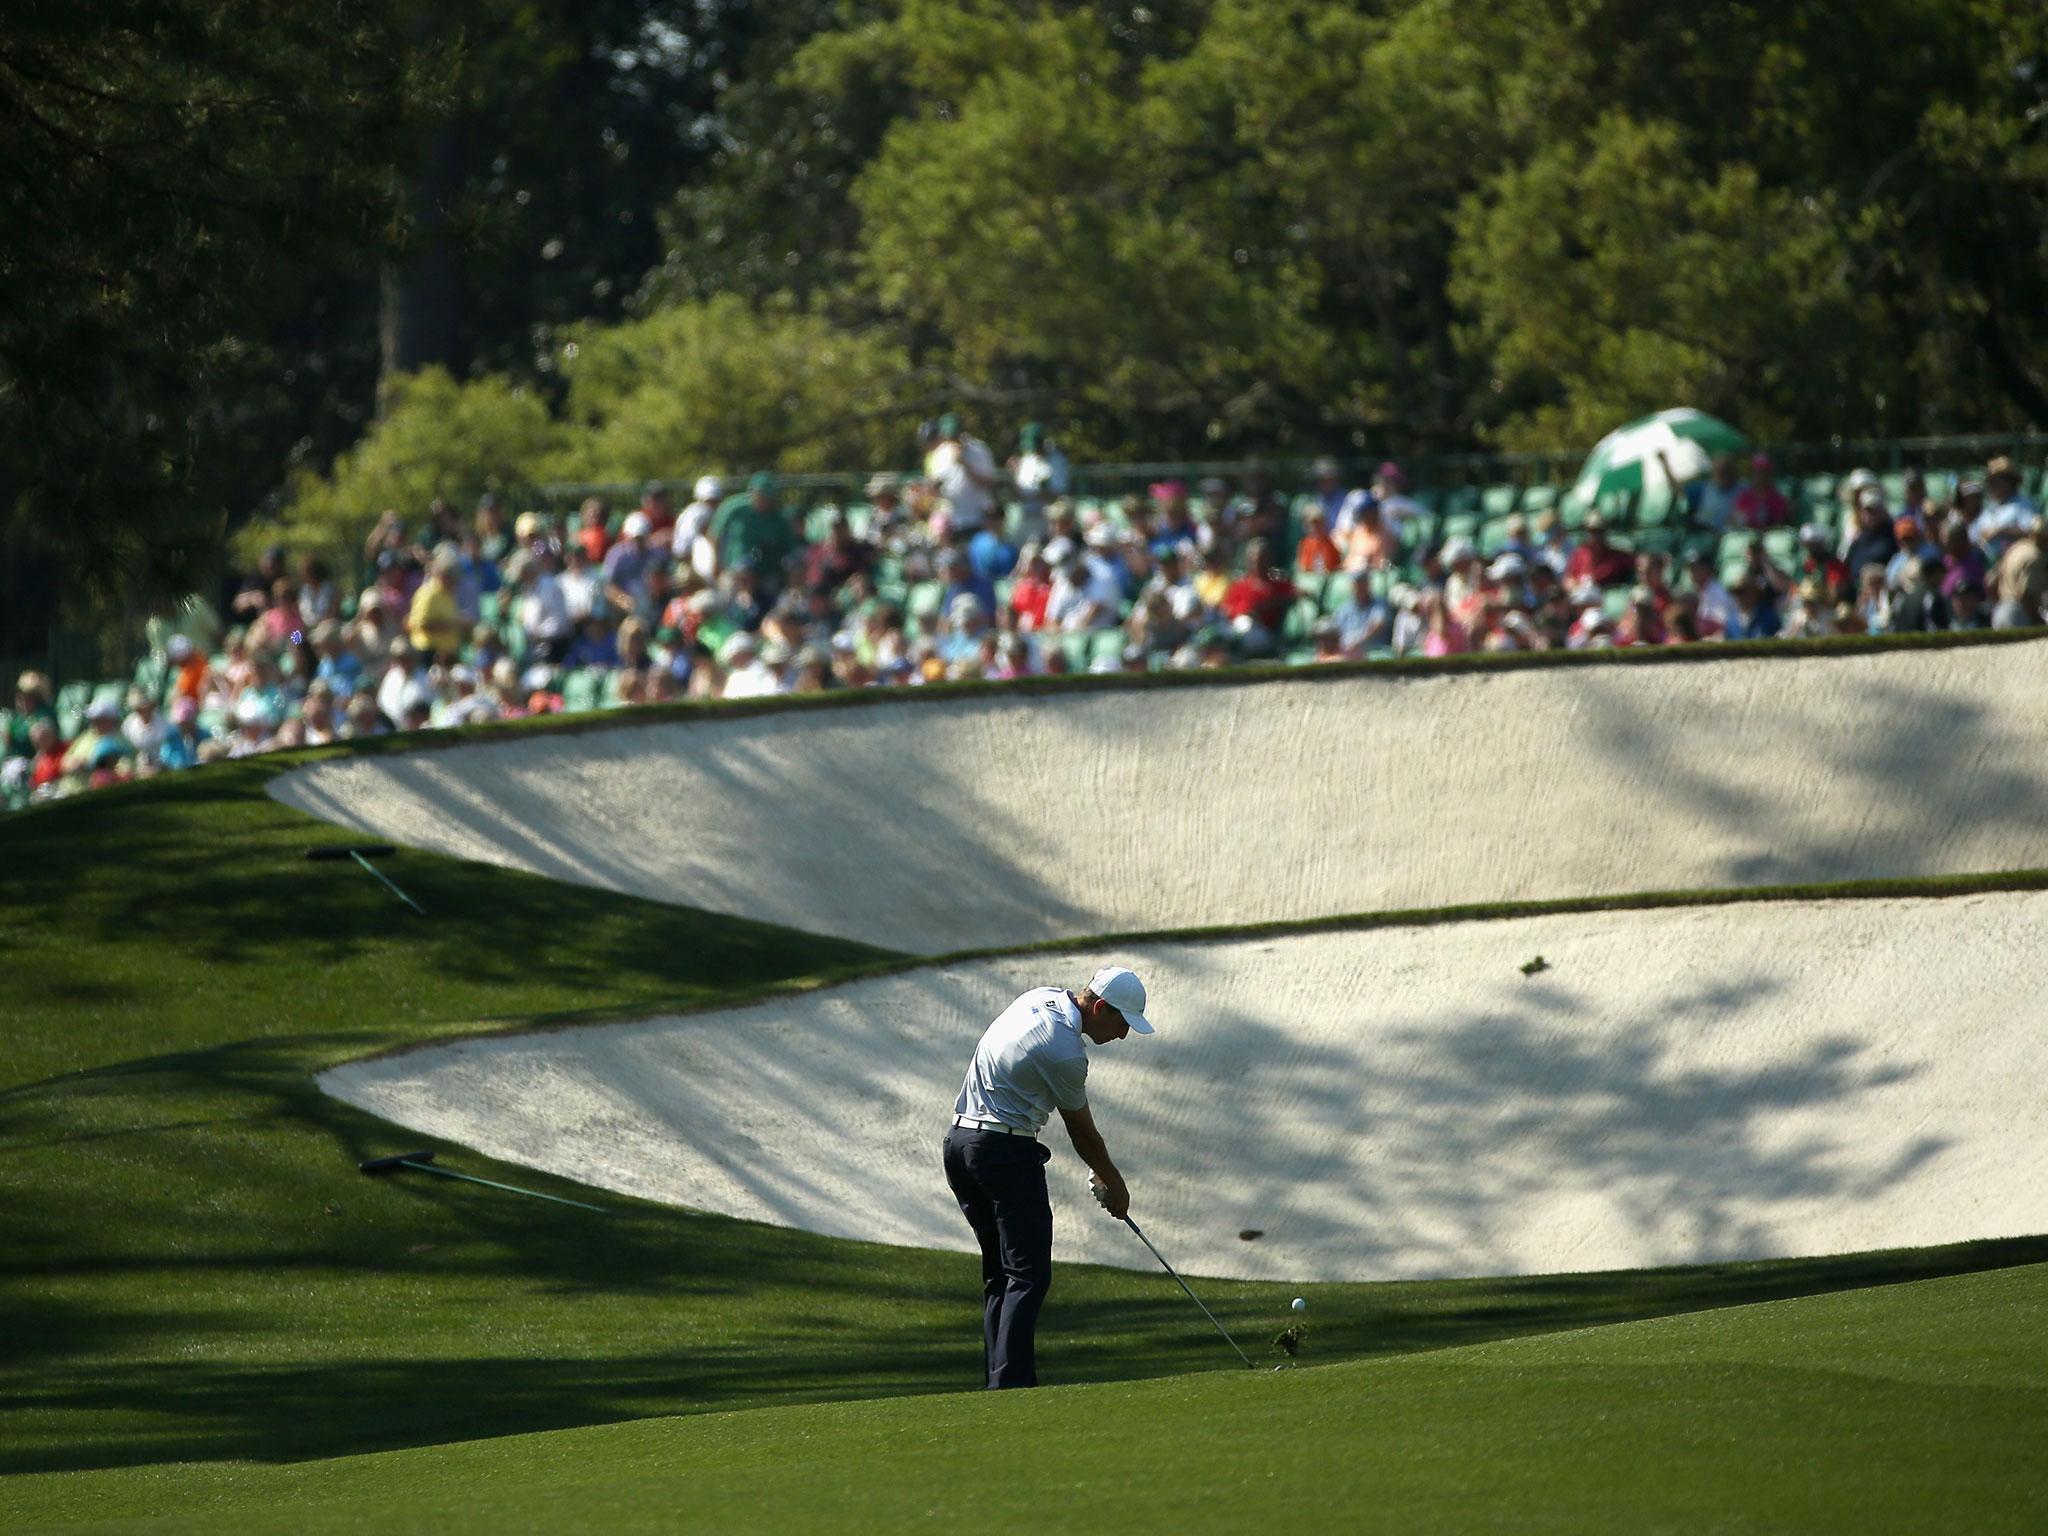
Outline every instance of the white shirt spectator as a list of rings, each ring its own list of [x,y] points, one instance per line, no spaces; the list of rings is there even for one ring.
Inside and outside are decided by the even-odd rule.
[[[964,529],[978,529],[985,523],[993,503],[992,489],[976,480],[977,475],[990,482],[996,473],[993,457],[986,444],[975,438],[964,435],[956,441],[941,442],[933,452],[930,461],[931,475],[939,492],[951,507],[953,527]]]
[[[707,535],[717,508],[715,501],[694,500],[679,512],[673,531],[671,545],[671,557],[676,560],[688,559],[695,565],[697,558],[696,545]]]
[[[600,592],[601,577],[598,572],[588,567],[579,570],[572,566],[562,572],[558,578],[569,618],[573,624],[580,625],[590,614]]]
[[[1732,596],[1717,577],[1707,581],[1696,593],[1696,614],[1703,627],[1711,625],[1725,634],[1736,617],[1737,609]]]
[[[994,1122],[1036,1136],[1056,1108],[1075,1112],[1087,1108],[1085,1084],[1088,1065],[1079,1009],[1071,995],[1059,987],[1034,988],[1016,999],[988,1026],[977,1045],[954,1108],[954,1115]]]
[[[728,672],[721,695],[728,699],[754,698],[775,695],[782,691],[781,681],[776,672],[756,655],[752,655]]]
[[[549,641],[561,639],[570,633],[572,620],[566,596],[560,578],[549,572],[542,571],[536,574],[519,600],[518,615],[521,629],[528,638]]]
[[[1014,473],[1014,482],[1028,510],[1039,511],[1052,499],[1067,494],[1070,482],[1070,468],[1064,454],[1056,447],[1051,447],[1044,453],[1035,451],[1019,456]]]
[[[140,762],[152,766],[157,764],[162,745],[171,728],[160,710],[152,710],[150,718],[145,721],[139,711],[129,712],[121,727],[122,736],[133,749]]]
[[[1122,587],[1108,563],[1092,560],[1083,560],[1077,568],[1072,561],[1055,572],[1046,609],[1046,627],[1071,632],[1080,632],[1112,626],[1121,621]]]

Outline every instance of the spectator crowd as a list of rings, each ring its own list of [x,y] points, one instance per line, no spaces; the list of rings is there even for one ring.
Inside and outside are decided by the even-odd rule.
[[[1163,482],[1112,502],[1073,499],[1065,459],[1030,425],[1006,464],[950,415],[922,432],[920,473],[871,477],[860,501],[793,508],[767,473],[734,488],[707,474],[684,500],[654,483],[626,510],[593,496],[568,517],[509,510],[488,494],[466,516],[439,500],[415,518],[387,510],[361,550],[366,585],[344,587],[328,561],[271,550],[214,601],[196,594],[150,619],[149,654],[127,687],[100,689],[67,723],[46,677],[23,673],[7,718],[0,788],[10,802],[282,748],[590,708],[1055,674],[1649,645],[2040,625],[2048,584],[2040,514],[2009,459],[1961,477],[1851,473],[1816,501],[1796,501],[1765,458],[1723,458],[1668,500],[1654,529],[1552,498],[1486,520],[1445,515],[1390,462],[1356,485],[1334,461],[1317,461],[1312,488],[1290,499],[1262,476]]]

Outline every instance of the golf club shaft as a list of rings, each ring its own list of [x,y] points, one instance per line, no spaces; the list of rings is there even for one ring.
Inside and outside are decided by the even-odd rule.
[[[542,1199],[604,1214],[606,1210],[602,1207],[526,1189],[455,1171],[431,1164],[407,1160],[398,1165],[413,1170],[427,1172],[533,1198]]]
[[[1203,1313],[1245,1364],[1247,1368],[1256,1369],[1253,1364],[1223,1326],[1178,1275],[1136,1224],[1126,1215],[1123,1220],[1140,1239],[1165,1270]]]
[[[361,867],[370,873],[382,883],[395,895],[419,915],[425,916],[424,910],[409,896],[379,871],[359,852],[351,850],[350,855]]]

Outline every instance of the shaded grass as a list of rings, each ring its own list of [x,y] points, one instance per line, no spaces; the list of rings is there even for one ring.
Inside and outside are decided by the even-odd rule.
[[[1050,1519],[1073,1531],[1336,1530],[1366,1532],[1930,1531],[2034,1532],[2048,1487],[2048,1268],[2038,1266],[1286,1374],[1207,1373],[1158,1382],[846,1404],[640,1423],[278,1468],[215,1466],[20,1480],[5,1488],[21,1530],[265,1532],[378,1530],[632,1532],[693,1528],[735,1532],[1018,1529]]]

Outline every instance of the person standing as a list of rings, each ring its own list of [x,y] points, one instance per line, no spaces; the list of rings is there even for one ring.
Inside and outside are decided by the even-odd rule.
[[[1155,1032],[1145,1015],[1146,989],[1133,971],[1114,966],[1101,968],[1079,995],[1060,987],[1040,987],[1022,994],[992,1022],[979,1040],[958,1097],[942,1154],[946,1179],[980,1245],[983,1275],[985,1379],[989,1390],[1036,1386],[1035,1325],[1051,1281],[1052,1216],[1043,1172],[1051,1152],[1036,1139],[1054,1110],[1059,1112],[1076,1151],[1092,1171],[1098,1199],[1111,1216],[1122,1220],[1129,1210],[1129,1192],[1092,1119],[1085,1090],[1088,1063],[1085,1046]]]

